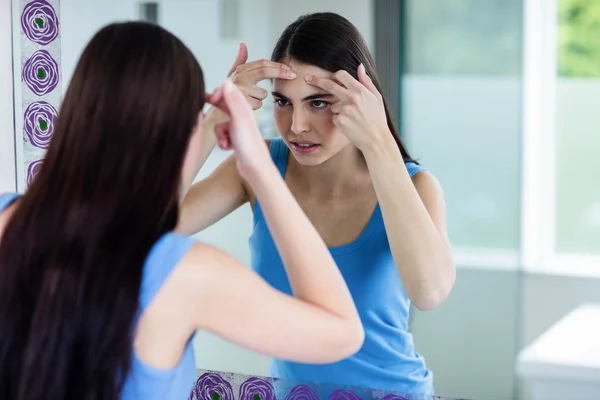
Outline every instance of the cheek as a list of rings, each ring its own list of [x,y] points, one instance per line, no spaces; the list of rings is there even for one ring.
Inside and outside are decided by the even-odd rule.
[[[291,129],[292,119],[292,114],[286,109],[278,108],[274,108],[273,116],[274,118],[275,124],[277,128],[280,133],[287,133]]]
[[[338,127],[334,123],[332,118],[333,114],[328,111],[319,111],[321,112],[314,113],[312,117],[312,126],[322,135],[326,135],[332,137],[342,134]]]
[[[333,114],[330,112],[322,112],[314,118],[319,122],[317,122],[322,131],[329,132],[327,133],[334,134],[339,132],[339,130],[332,120]]]

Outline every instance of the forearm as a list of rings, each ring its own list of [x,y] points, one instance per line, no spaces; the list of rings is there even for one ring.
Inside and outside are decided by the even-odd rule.
[[[266,171],[256,175],[248,181],[260,202],[261,208],[286,270],[294,295],[298,298],[326,309],[332,313],[344,318],[355,315],[355,308],[352,298],[340,272],[324,242],[293,196],[274,165],[269,165]]]
[[[217,108],[213,106],[208,110],[204,119],[203,128],[203,135],[204,139],[202,145],[202,150],[196,166],[195,176],[197,175],[213,151],[217,143],[217,137],[214,131],[216,125],[223,122],[226,122],[228,119],[227,115]]]
[[[214,107],[211,107],[206,114],[203,120],[203,138],[201,151],[193,173],[189,181],[185,183],[182,189],[182,202],[185,197],[192,186],[193,182],[211,154],[217,143],[217,138],[214,130],[216,125],[227,120],[228,117],[221,111]]]
[[[392,254],[405,289],[408,296],[418,309],[429,309],[434,307],[446,298],[454,282],[455,273],[450,247],[438,230],[423,203],[405,167],[400,151],[391,138],[390,142],[364,152],[376,194],[379,201]]]

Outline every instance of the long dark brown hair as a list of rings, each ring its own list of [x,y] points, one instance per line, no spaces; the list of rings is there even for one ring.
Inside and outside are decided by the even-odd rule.
[[[154,243],[165,233],[173,229],[177,223],[183,162],[198,114],[204,106],[204,80],[201,68],[188,48],[173,35],[156,25],[137,22],[112,24],[100,30],[87,45],[76,67],[59,113],[54,135],[38,175],[20,200],[4,232],[0,246],[0,398],[16,400],[61,399],[93,400],[118,399],[131,364],[132,348],[144,260]]]
[[[315,66],[334,73],[341,70],[345,70],[357,80],[357,70],[360,64],[364,65],[366,73],[372,80],[378,91],[383,94],[372,56],[363,37],[355,26],[345,18],[337,14],[329,12],[319,12],[302,16],[286,27],[277,42],[272,53],[271,60],[277,62],[283,62],[288,59]],[[387,102],[384,97],[383,101],[388,126],[405,162],[416,162],[410,155],[400,139],[398,129],[391,116]]]

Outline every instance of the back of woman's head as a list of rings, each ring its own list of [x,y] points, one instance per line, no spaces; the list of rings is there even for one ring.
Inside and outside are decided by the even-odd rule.
[[[322,12],[305,15],[300,17],[286,28],[278,40],[272,53],[271,61],[282,62],[289,60],[315,66],[334,73],[343,69],[356,79],[358,79],[357,71],[360,64],[363,64],[367,73],[380,93],[383,95],[381,84],[377,75],[374,62],[365,40],[356,27],[345,18],[337,14],[329,12]],[[387,103],[384,98],[384,105],[389,129],[398,145],[405,161],[413,161],[400,140],[398,130],[393,121]]]
[[[202,70],[191,53],[182,42],[159,26],[138,22],[111,24],[98,32],[87,45],[77,65],[60,110],[53,137],[38,175],[19,202],[3,233],[0,245],[0,397],[19,400],[54,399],[117,399],[131,362],[133,334],[144,262],[153,244],[165,233],[173,229],[177,221],[183,163],[198,115],[204,105],[204,83]]]

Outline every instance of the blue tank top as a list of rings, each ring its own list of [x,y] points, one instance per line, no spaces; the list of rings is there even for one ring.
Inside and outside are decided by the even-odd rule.
[[[189,398],[194,384],[196,372],[195,356],[191,337],[176,368],[162,369],[153,367],[143,362],[133,351],[131,369],[127,378],[121,398],[125,400],[141,399],[148,400],[180,400]],[[150,304],[172,271],[195,242],[193,238],[181,236],[170,231],[162,236],[151,249],[143,267],[143,275],[140,294],[138,316],[140,316]],[[0,194],[0,213],[20,195],[11,193],[9,194]]]
[[[316,365],[291,362],[274,359],[271,364],[270,372],[272,377],[311,382],[326,383],[417,394],[433,394],[433,375],[428,369],[422,356],[415,351],[412,334],[408,331],[410,301],[405,292],[392,256],[380,208],[378,203],[368,223],[358,238],[349,244],[329,249],[350,290],[365,329],[365,341],[359,353],[337,363]],[[254,208],[254,228],[249,240],[252,266],[270,285],[291,296],[292,291],[283,265],[263,215],[258,200]],[[283,177],[286,170],[289,151],[282,139],[271,140],[270,151],[274,162]],[[414,163],[405,163],[411,177],[424,168]]]

